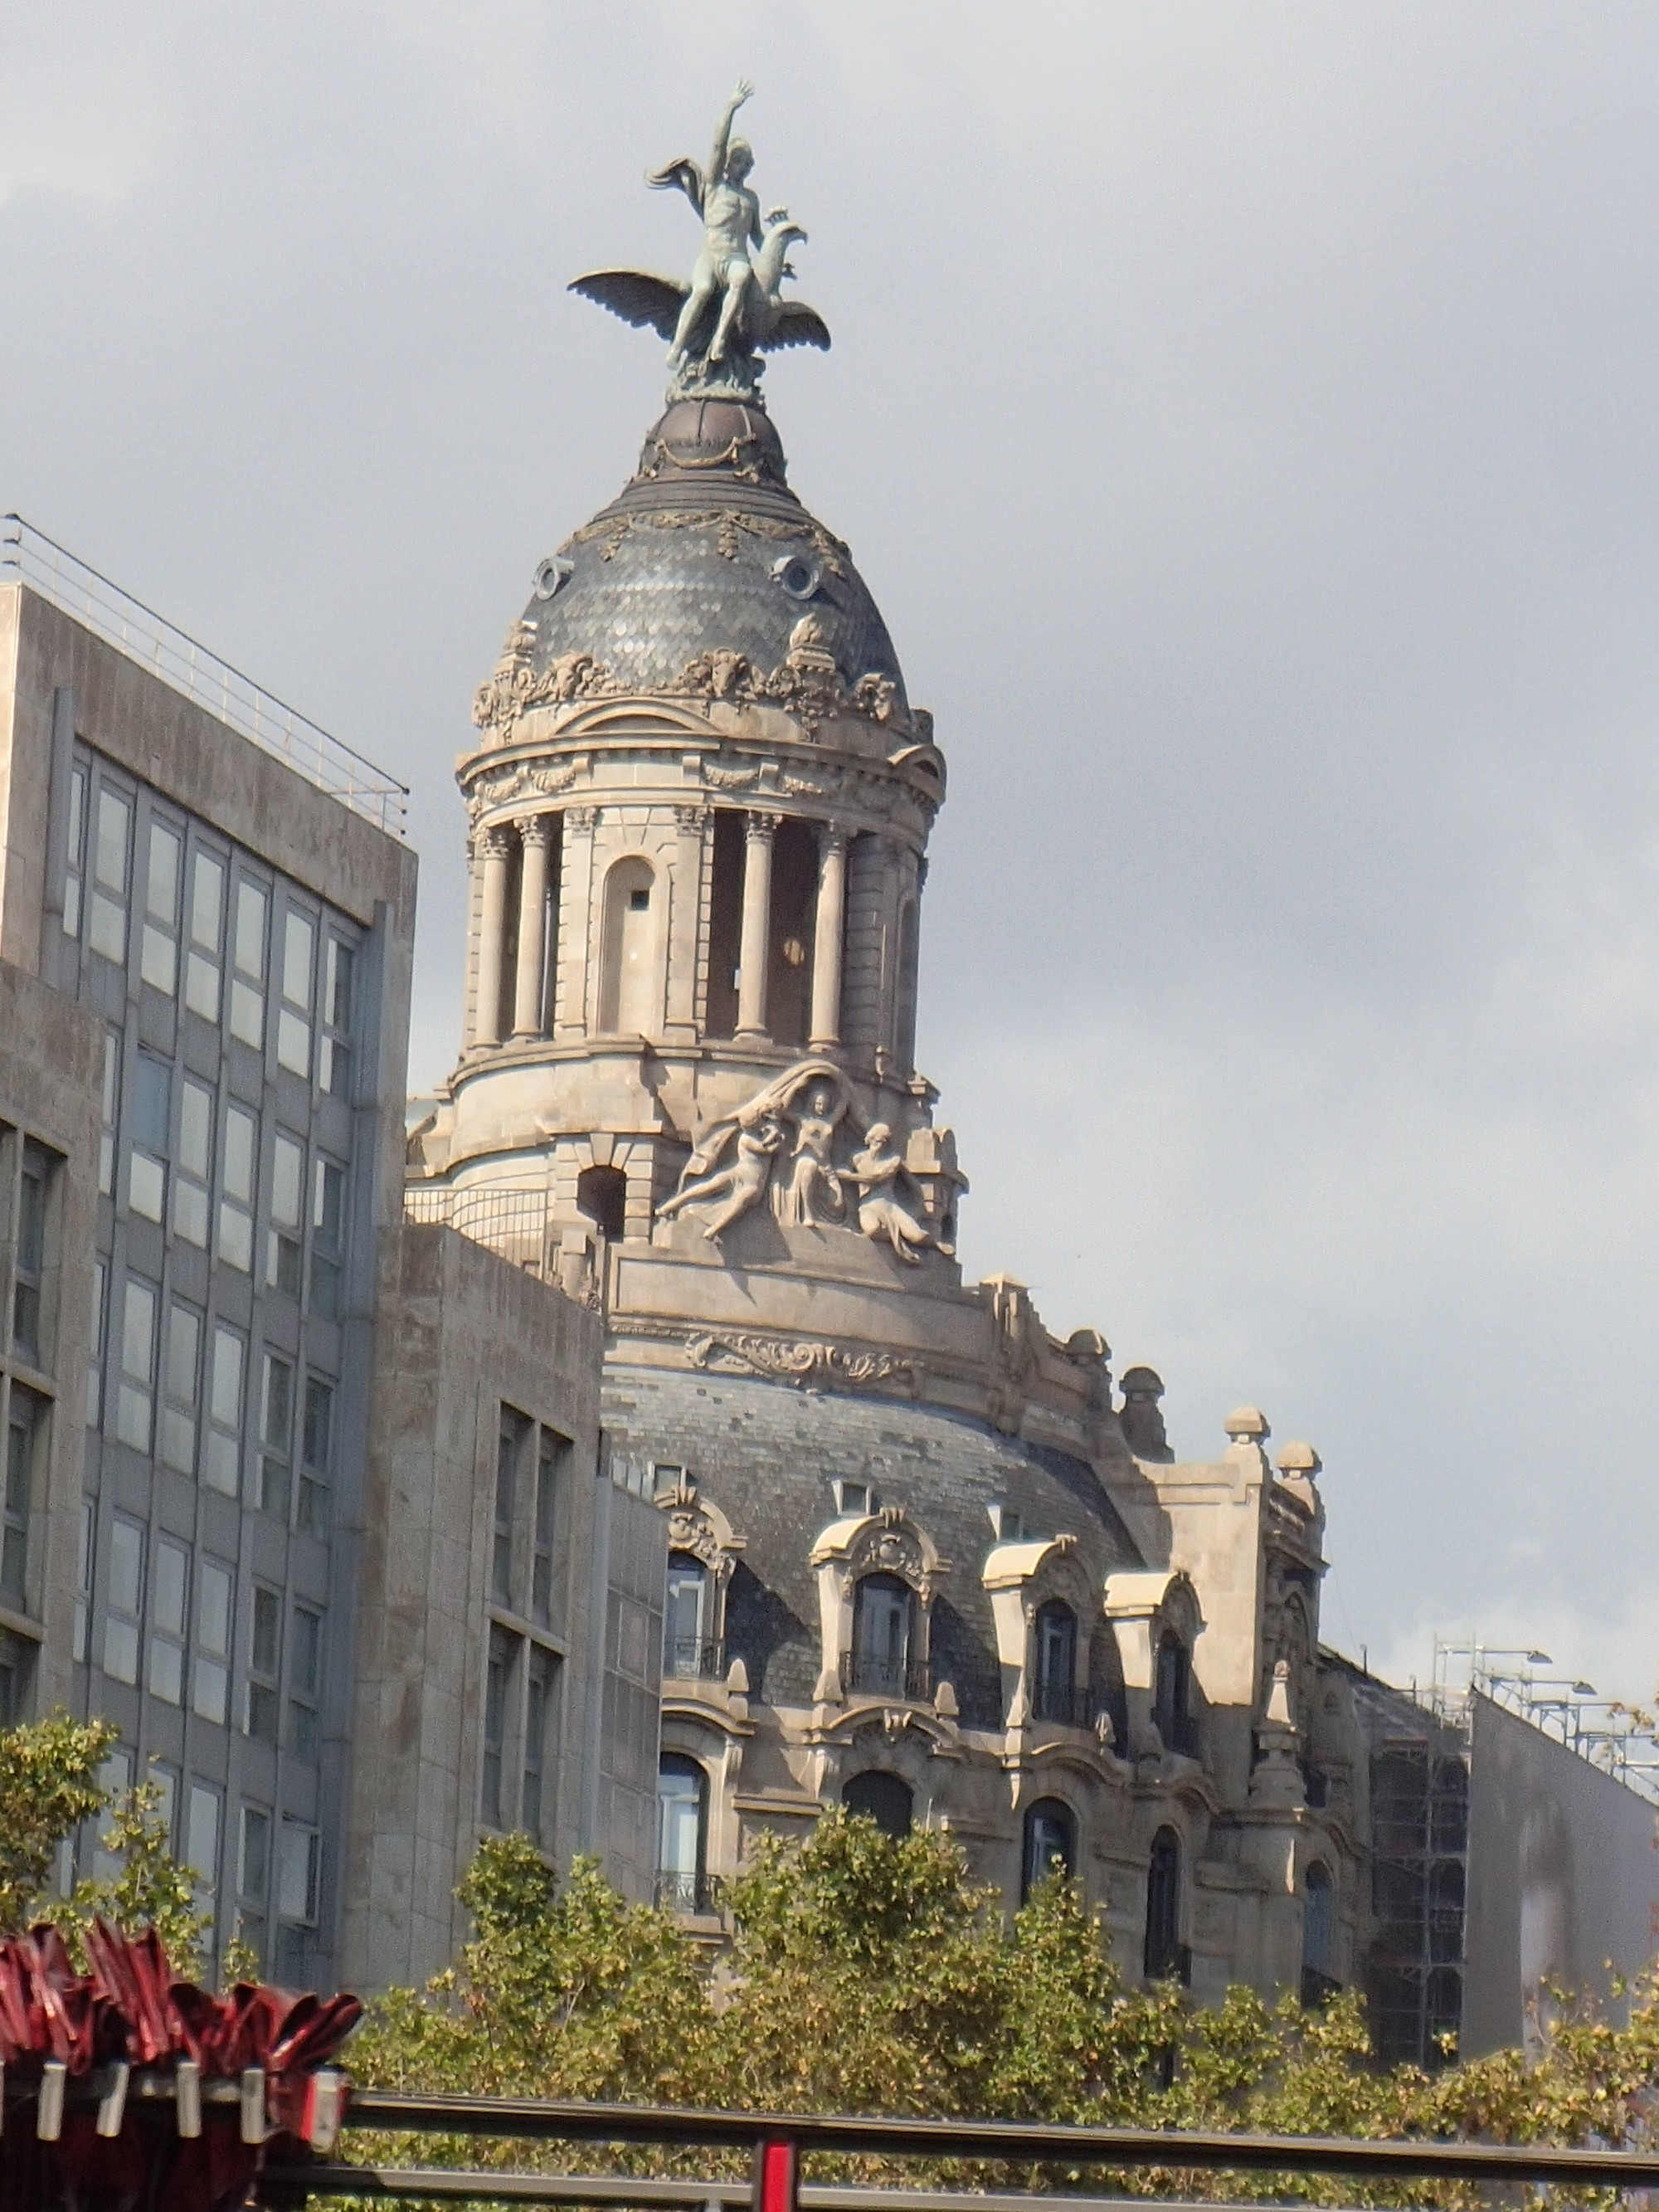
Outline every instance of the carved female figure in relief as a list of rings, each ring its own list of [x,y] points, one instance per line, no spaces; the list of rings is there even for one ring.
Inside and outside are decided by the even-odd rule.
[[[833,1166],[832,1150],[836,1127],[847,1109],[848,1099],[822,1083],[811,1088],[797,1109],[797,1136],[789,1184],[781,1195],[781,1213],[786,1224],[818,1227],[840,1224],[847,1212],[842,1175]]]
[[[933,1243],[929,1231],[898,1202],[896,1190],[906,1172],[902,1159],[890,1146],[891,1131],[886,1124],[878,1122],[868,1127],[865,1148],[854,1156],[848,1174],[859,1187],[859,1224],[866,1235],[878,1241],[885,1238],[901,1260],[916,1265],[921,1250]]]

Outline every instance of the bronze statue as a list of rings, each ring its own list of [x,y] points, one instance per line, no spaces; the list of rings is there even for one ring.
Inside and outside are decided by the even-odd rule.
[[[757,399],[761,352],[805,343],[828,349],[830,334],[819,314],[803,302],[782,296],[781,283],[795,273],[786,258],[790,245],[807,235],[781,205],[769,210],[763,222],[757,197],[746,182],[754,158],[746,141],[732,137],[732,120],[753,88],[743,79],[732,94],[717,125],[707,173],[690,156],[678,157],[646,177],[653,189],[681,189],[703,222],[703,241],[689,283],[632,270],[599,270],[577,277],[568,287],[638,327],[651,326],[669,341],[670,397],[720,396]]]

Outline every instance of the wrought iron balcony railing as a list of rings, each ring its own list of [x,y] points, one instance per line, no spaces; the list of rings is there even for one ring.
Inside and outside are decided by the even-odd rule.
[[[703,1871],[659,1870],[655,1876],[654,1898],[658,1907],[678,1913],[708,1914],[715,1909],[717,1886],[715,1879]]]
[[[842,1655],[841,1683],[845,1692],[912,1702],[926,1702],[931,1695],[930,1670],[927,1662],[911,1658],[890,1659],[854,1650]]]
[[[1093,1719],[1092,1701],[1089,1690],[1066,1682],[1044,1681],[1039,1678],[1034,1687],[1031,1708],[1033,1720],[1079,1728],[1089,1728]]]
[[[665,1642],[663,1671],[665,1680],[724,1680],[726,1671],[724,1644],[721,1639],[706,1640],[671,1638]]]

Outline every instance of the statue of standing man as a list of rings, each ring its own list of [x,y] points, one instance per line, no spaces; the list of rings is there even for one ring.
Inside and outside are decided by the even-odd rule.
[[[721,298],[718,321],[707,356],[710,362],[722,362],[734,329],[740,328],[746,296],[755,276],[749,248],[764,244],[757,195],[744,182],[753,165],[752,149],[745,140],[731,137],[736,111],[753,94],[751,82],[741,78],[727,102],[718,124],[706,175],[690,160],[677,161],[647,176],[653,187],[683,189],[704,220],[703,245],[694,268],[690,289],[680,313],[668,356],[669,366],[678,368],[688,356],[696,331],[717,295]]]

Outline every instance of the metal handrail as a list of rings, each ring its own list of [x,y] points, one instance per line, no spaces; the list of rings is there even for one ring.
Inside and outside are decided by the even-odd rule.
[[[676,2148],[747,2148],[766,2142],[790,2141],[800,2150],[1042,2165],[1339,2174],[1373,2178],[1583,2183],[1613,2188],[1659,2187],[1659,2153],[1409,2138],[1360,2139],[984,2120],[971,2121],[848,2115],[777,2114],[495,2097],[471,2097],[356,2088],[347,2112],[347,2127],[451,2135],[460,2133],[531,2140],[660,2143]],[[474,2172],[475,2195],[488,2195],[490,2175]]]
[[[13,574],[154,676],[293,769],[320,790],[392,835],[404,836],[409,787],[194,639],[14,512],[0,517],[0,578]]]

